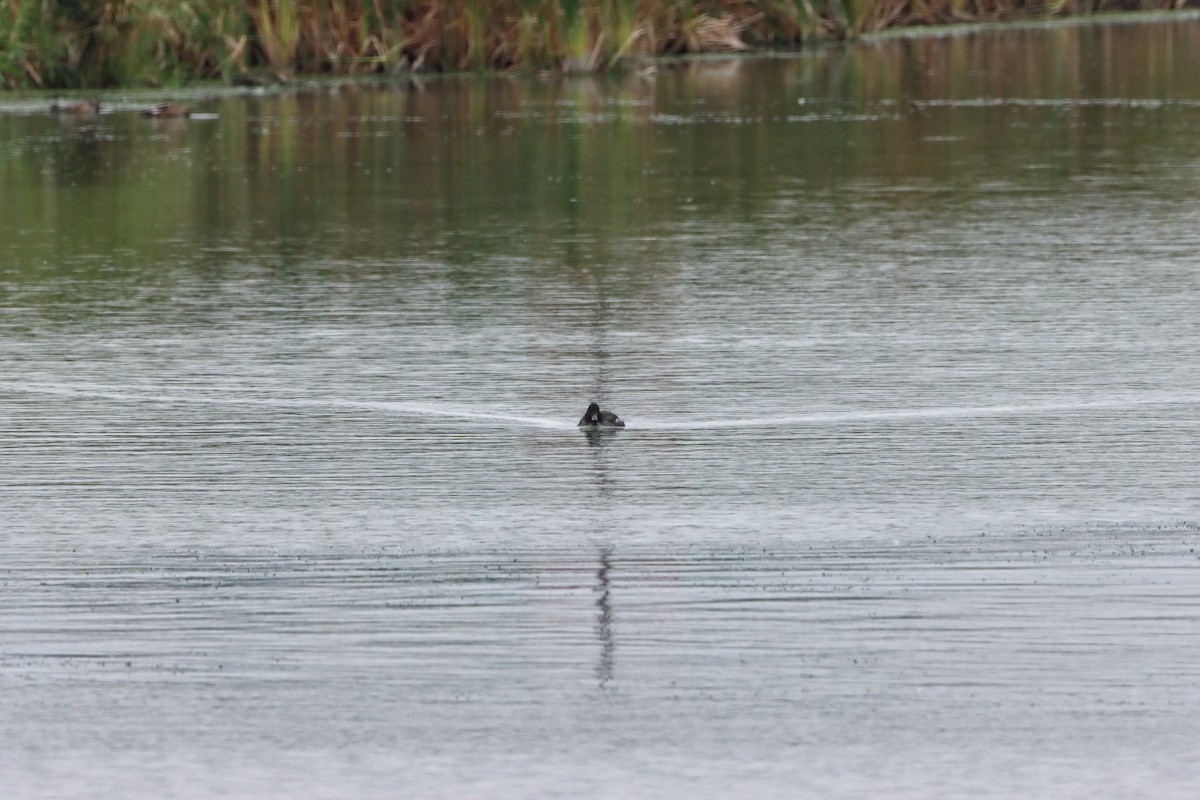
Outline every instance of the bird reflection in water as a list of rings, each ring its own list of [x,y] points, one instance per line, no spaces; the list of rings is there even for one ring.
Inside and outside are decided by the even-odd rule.
[[[610,576],[612,547],[601,548],[595,591],[598,595],[596,602],[598,611],[596,631],[601,647],[596,673],[601,690],[607,689],[613,678],[615,645],[612,628],[613,616],[610,595]]]
[[[581,427],[579,429],[583,434],[590,445],[595,446],[600,446],[605,445],[611,442],[613,437],[619,434],[622,429],[618,428],[591,428]]]

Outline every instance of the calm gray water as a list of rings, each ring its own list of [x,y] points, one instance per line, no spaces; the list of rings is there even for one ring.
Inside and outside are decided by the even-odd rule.
[[[135,116],[144,97],[114,94],[98,119],[53,119],[43,98],[13,98],[0,114],[0,775],[9,797],[524,798],[1194,797],[1200,782],[1200,146],[1200,23],[1050,29],[885,42],[784,58],[664,65],[655,76],[592,80],[470,79],[240,95],[185,95],[201,115],[162,125]],[[574,425],[592,398],[622,414],[628,429],[589,437]]]

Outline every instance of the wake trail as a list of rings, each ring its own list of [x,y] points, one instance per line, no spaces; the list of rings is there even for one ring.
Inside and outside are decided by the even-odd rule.
[[[698,420],[659,420],[627,416],[628,429],[657,430],[720,429],[798,426],[819,426],[915,420],[962,419],[1125,410],[1146,407],[1199,404],[1200,400],[1191,394],[1149,394],[1118,397],[1101,400],[1065,400],[1041,403],[882,409],[864,409]],[[465,421],[483,424],[509,424],[552,430],[571,430],[577,427],[573,419],[566,420],[480,411],[465,405],[439,402],[363,401],[335,398],[254,397],[241,394],[218,396],[198,394],[177,394],[151,390],[136,392],[116,390],[110,387],[43,383],[0,384],[12,392],[108,400],[117,402],[323,410],[340,409]]]
[[[574,423],[527,416],[482,412],[461,406],[421,402],[360,401],[337,398],[266,398],[241,395],[219,397],[191,394],[171,394],[152,391],[137,393],[115,390],[105,387],[34,383],[6,386],[10,391],[144,404],[193,405],[327,410],[334,409],[361,410],[382,413],[475,421],[483,423],[509,423],[549,429],[570,429],[575,427]]]
[[[959,406],[814,412],[804,414],[763,416],[684,422],[637,419],[637,427],[648,429],[706,429],[829,425],[894,421],[984,418],[1011,416],[1029,416],[1111,410],[1120,410],[1154,406],[1193,405],[1200,403],[1200,399],[1190,395],[1154,395],[1150,396],[1116,398],[1107,400],[1067,400],[1055,402],[1023,404],[1002,404],[987,406]]]

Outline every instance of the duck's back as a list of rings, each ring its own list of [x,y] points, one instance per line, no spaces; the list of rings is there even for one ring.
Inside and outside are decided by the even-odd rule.
[[[604,426],[617,427],[625,427],[625,423],[614,413],[609,411],[600,411],[600,424]]]

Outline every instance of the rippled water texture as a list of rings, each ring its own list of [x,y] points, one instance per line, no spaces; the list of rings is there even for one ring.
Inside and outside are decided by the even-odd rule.
[[[1200,315],[1200,139],[1200,23],[1185,21],[899,39],[784,57],[662,65],[656,74],[603,79],[466,79],[187,98],[202,114],[188,121],[144,121],[137,95],[106,96],[109,112],[92,119],[53,119],[42,100],[11,100],[0,116],[0,782],[12,797],[473,797],[688,798],[1194,797],[1200,782]],[[586,434],[574,425],[593,398],[626,419],[626,430]]]

